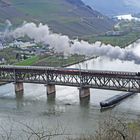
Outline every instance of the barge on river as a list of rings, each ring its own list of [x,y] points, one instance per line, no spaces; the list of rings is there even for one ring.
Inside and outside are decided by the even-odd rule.
[[[101,102],[100,103],[101,108],[107,108],[115,106],[115,105],[128,97],[133,95],[136,93],[131,93],[133,92],[129,93],[131,92],[127,93],[123,93],[118,95],[116,95],[108,99]]]

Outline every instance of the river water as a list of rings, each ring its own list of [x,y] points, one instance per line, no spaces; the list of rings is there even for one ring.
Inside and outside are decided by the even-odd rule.
[[[56,95],[55,99],[47,99],[46,92],[46,88],[44,85],[30,84],[24,84],[24,94],[19,97],[15,96],[14,90],[14,86],[11,82],[10,84],[4,85],[0,87],[0,129],[1,129],[0,133],[5,134],[5,131],[10,132],[12,128],[12,133],[15,139],[21,139],[21,135],[28,134],[24,130],[32,131],[24,125],[27,125],[35,130],[44,127],[45,130],[51,130],[52,134],[54,129],[60,133],[64,130],[62,134],[67,134],[71,136],[77,136],[81,134],[93,134],[98,127],[99,122],[107,118],[110,114],[114,114],[120,117],[123,117],[129,120],[139,119],[140,115],[140,95],[137,94],[125,100],[113,108],[105,111],[101,111],[99,105],[100,101],[104,100],[117,94],[119,94],[122,92],[115,91],[101,90],[95,89],[91,89],[91,94],[89,102],[88,101],[82,102],[79,101],[79,90],[75,87],[67,87],[61,86],[63,87],[57,86],[56,89]],[[76,68],[98,70],[103,70],[126,71],[131,71],[136,72],[140,71],[140,65],[135,64],[132,62],[125,62],[118,60],[110,60],[106,58],[96,58],[70,67]]]

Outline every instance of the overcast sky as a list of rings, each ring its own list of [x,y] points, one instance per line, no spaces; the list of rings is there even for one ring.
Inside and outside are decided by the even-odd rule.
[[[140,7],[140,0],[124,0],[124,2],[128,5],[132,5],[138,7]]]
[[[115,16],[123,14],[129,14],[140,13],[140,0],[81,0],[84,2],[89,5],[94,9],[102,13],[103,14],[110,16]]]

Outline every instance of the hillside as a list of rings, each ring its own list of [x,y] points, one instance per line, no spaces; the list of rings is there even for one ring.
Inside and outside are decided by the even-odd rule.
[[[137,18],[140,18],[140,13],[138,13],[136,14],[132,15]]]
[[[113,16],[127,14],[131,14],[140,12],[140,0],[82,0],[85,4],[89,5],[93,8],[99,11],[104,14],[109,16]]]
[[[85,5],[81,0],[38,0],[25,0],[21,2],[22,1],[16,0],[0,0],[0,19],[1,27],[3,22],[7,19],[8,19],[13,23],[16,25],[19,24],[25,20],[30,21],[37,22],[35,23],[43,22],[44,24],[47,23],[52,30],[59,33],[66,34],[72,37],[77,36],[84,36],[101,34],[111,29],[112,29],[113,21],[96,11],[91,9],[90,7]]]

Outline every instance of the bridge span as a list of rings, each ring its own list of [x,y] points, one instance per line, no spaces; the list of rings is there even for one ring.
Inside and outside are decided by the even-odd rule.
[[[28,66],[0,66],[0,81],[3,82],[14,82],[15,86],[15,91],[17,92],[22,91],[24,90],[23,85],[23,83],[30,83],[43,84],[47,86],[47,93],[48,95],[53,94],[55,94],[56,90],[55,89],[55,85],[70,86],[79,87],[80,98],[84,98],[85,97],[90,96],[90,88],[102,89],[111,90],[123,91],[132,92],[140,92],[140,73],[132,72],[111,71],[88,70],[68,68],[58,68],[48,67]]]

